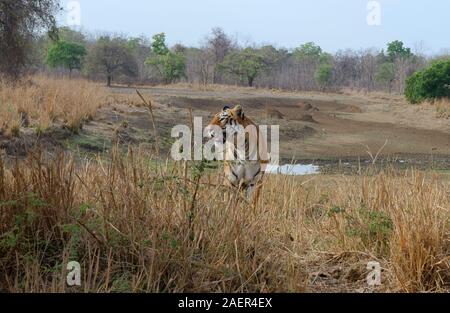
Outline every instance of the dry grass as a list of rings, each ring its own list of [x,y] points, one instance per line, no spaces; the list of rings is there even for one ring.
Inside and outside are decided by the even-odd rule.
[[[444,99],[437,100],[433,103],[436,107],[436,113],[437,117],[442,118],[449,119],[450,117],[450,99],[448,98],[442,98]]]
[[[436,174],[416,171],[399,172],[392,170],[366,173],[358,176],[320,175],[309,177],[267,176],[257,207],[250,204],[235,191],[222,187],[221,169],[205,170],[205,163],[158,163],[142,152],[130,150],[125,155],[114,148],[109,158],[77,161],[68,153],[49,157],[36,151],[25,159],[7,163],[0,159],[0,291],[13,292],[257,292],[352,291],[367,289],[366,266],[369,261],[379,261],[384,269],[380,291],[450,291],[450,180]],[[44,128],[61,121],[76,128],[80,121],[91,118],[101,101],[139,105],[138,98],[105,97],[100,88],[83,81],[69,81],[37,77],[30,86],[1,86],[0,94],[2,130],[10,133],[19,132],[27,116],[31,126]],[[82,287],[66,287],[66,266],[69,261],[79,261],[82,271]],[[226,201],[223,194],[231,194],[231,199]]]
[[[358,89],[346,88],[341,88],[339,91],[340,94],[347,96],[364,97],[362,98],[378,101],[383,101],[408,104],[404,96],[404,95],[396,93],[390,93],[383,91],[370,91]]]
[[[253,90],[265,90],[265,88],[250,87],[244,86],[233,85],[213,84],[188,83],[187,83],[176,83],[168,85],[156,85],[151,87],[158,88],[183,89],[189,89],[203,91],[215,91],[236,92],[247,92]]]
[[[59,79],[40,76],[33,76],[25,83],[18,85],[9,85],[5,83],[1,83],[0,88],[0,133],[4,133],[12,135],[17,135],[22,127],[33,127],[39,132],[44,131],[56,123],[60,123],[74,131],[78,131],[85,120],[92,119],[99,105],[104,102],[105,96],[104,91],[100,87],[85,80],[61,78]]]
[[[61,155],[53,160],[46,160],[38,153],[8,168],[0,165],[0,267],[0,290],[20,292],[104,292],[121,291],[144,292],[248,292],[354,291],[358,287],[365,286],[365,267],[368,261],[379,261],[384,269],[382,291],[448,291],[450,282],[449,245],[450,183],[433,175],[418,172],[398,173],[390,171],[373,175],[296,177],[270,176],[265,183],[260,201],[255,208],[237,194],[222,187],[217,172],[204,171],[203,164],[176,163],[170,166],[157,166],[146,157],[130,150],[125,157],[114,151],[109,162],[95,160],[76,165],[70,156]],[[81,262],[83,287],[68,288],[65,283],[65,265],[72,260]],[[234,195],[230,201],[223,200],[225,191]],[[334,282],[325,280],[318,286],[317,281],[328,275]]]

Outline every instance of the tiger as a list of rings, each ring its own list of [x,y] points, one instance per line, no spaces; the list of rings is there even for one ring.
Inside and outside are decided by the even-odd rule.
[[[207,136],[211,139],[221,140],[224,148],[224,173],[225,179],[224,184],[229,187],[235,187],[245,192],[248,200],[252,199],[256,201],[258,197],[265,169],[269,162],[266,144],[258,125],[257,125],[245,115],[241,106],[237,104],[235,107],[225,106],[222,111],[216,114],[205,129]],[[245,152],[240,149],[236,142],[236,138],[226,138],[230,135],[243,135],[245,132]],[[244,131],[253,127],[253,133]],[[250,137],[252,139],[254,144],[250,144]]]

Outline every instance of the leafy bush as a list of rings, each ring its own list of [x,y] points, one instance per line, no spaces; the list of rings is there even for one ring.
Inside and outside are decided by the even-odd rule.
[[[371,210],[364,208],[360,208],[357,215],[357,218],[351,215],[347,216],[348,235],[360,238],[361,241],[367,246],[375,246],[379,252],[386,251],[389,242],[389,238],[393,229],[393,223],[391,218],[385,212],[376,210]]]
[[[315,73],[315,79],[318,85],[320,86],[321,90],[325,89],[330,83],[331,81],[333,69],[332,65],[328,64],[321,64],[317,69]]]
[[[408,101],[412,103],[419,103],[429,99],[450,98],[450,58],[448,59],[434,62],[429,68],[415,73],[407,79],[406,84],[405,95]]]
[[[185,77],[185,71],[186,67],[185,58],[181,54],[170,51],[163,55],[154,54],[147,59],[146,64],[150,65],[157,69],[162,77],[163,77],[166,84],[172,83],[176,80]]]
[[[163,77],[166,84],[173,83],[175,80],[180,79],[186,76],[185,72],[186,70],[186,62],[185,58],[181,53],[175,52],[170,51],[165,41],[165,33],[160,33],[153,36],[152,49],[152,54],[146,59],[146,64],[154,67],[159,73]]]
[[[356,238],[366,247],[374,247],[376,252],[382,255],[387,253],[389,245],[389,240],[393,230],[393,221],[388,213],[380,210],[375,210],[362,207],[355,210],[346,210],[345,208],[337,207],[332,207],[327,213],[328,217],[332,218],[336,218],[337,216],[341,216],[345,222],[345,235],[351,238]]]

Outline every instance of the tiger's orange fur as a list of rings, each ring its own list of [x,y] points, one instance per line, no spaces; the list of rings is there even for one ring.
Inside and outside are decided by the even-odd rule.
[[[269,163],[266,144],[266,140],[259,140],[261,133],[258,126],[252,120],[245,116],[241,106],[238,105],[233,108],[226,107],[220,112],[215,115],[207,127],[218,126],[223,129],[230,125],[241,125],[244,129],[249,126],[255,126],[258,140],[257,147],[257,159],[252,161],[248,160],[231,161],[225,160],[224,164],[225,184],[231,186],[237,187],[246,191],[249,198],[252,195],[255,188],[257,189],[256,197],[257,199],[261,185],[260,183],[262,179],[266,164]],[[249,137],[246,135],[246,144]],[[209,137],[213,138],[214,134]]]

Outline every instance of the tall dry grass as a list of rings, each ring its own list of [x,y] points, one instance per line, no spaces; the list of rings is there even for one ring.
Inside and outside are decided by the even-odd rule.
[[[122,155],[114,149],[110,161],[92,160],[76,164],[69,154],[46,160],[39,152],[10,166],[0,165],[0,290],[19,292],[218,292],[250,292],[352,291],[366,284],[365,267],[368,261],[379,261],[384,269],[382,291],[448,291],[450,286],[449,237],[450,182],[430,173],[389,171],[358,176],[320,176],[307,177],[267,176],[259,203],[254,207],[238,194],[221,186],[220,170],[206,171],[203,163],[157,164],[138,151]],[[82,287],[66,287],[66,265],[68,261],[79,261],[82,268]],[[233,195],[228,202],[223,198],[226,191]],[[318,286],[317,281],[330,276],[329,280]]]
[[[197,292],[201,291],[246,292],[354,291],[366,287],[367,261],[379,261],[384,268],[381,291],[450,291],[450,252],[449,237],[450,181],[436,174],[416,171],[399,172],[392,170],[365,173],[357,176],[321,175],[309,177],[267,176],[259,201],[255,207],[237,192],[222,186],[221,169],[207,170],[205,163],[159,163],[139,151],[129,150],[125,156],[115,148],[109,158],[79,161],[66,153],[50,158],[38,152],[33,153],[26,159],[7,163],[0,159],[0,291],[19,292]],[[34,77],[31,84],[19,86],[0,85],[0,125],[3,132],[15,133],[29,119],[29,126],[44,129],[54,124],[63,124],[76,130],[82,121],[91,118],[102,101],[140,103],[138,98],[105,97],[101,88],[83,81]],[[66,266],[69,261],[79,261],[82,271],[82,287],[68,287],[66,283]],[[224,193],[232,194],[230,200],[225,200]]]
[[[444,98],[437,100],[433,103],[436,107],[436,111],[437,117],[442,118],[449,119],[450,117],[450,99],[448,98]]]
[[[59,123],[74,131],[78,131],[84,121],[92,119],[98,107],[105,101],[106,97],[105,93],[101,87],[82,79],[54,78],[43,76],[32,76],[24,83],[11,85],[5,82],[0,82],[0,133],[17,135],[21,127],[32,127],[39,131],[44,131],[56,123]]]

